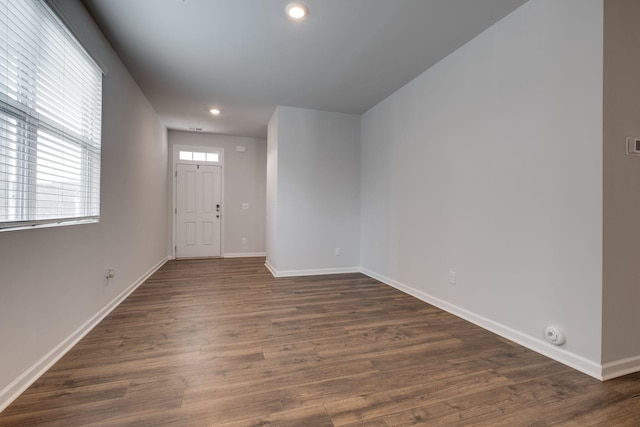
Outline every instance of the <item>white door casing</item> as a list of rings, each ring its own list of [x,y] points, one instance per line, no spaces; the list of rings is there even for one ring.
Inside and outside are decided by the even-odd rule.
[[[176,258],[186,258],[217,257],[221,256],[221,219],[222,213],[221,202],[221,166],[194,164],[176,164]]]

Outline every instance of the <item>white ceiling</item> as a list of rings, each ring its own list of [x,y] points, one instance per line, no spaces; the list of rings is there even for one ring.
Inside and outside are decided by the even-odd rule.
[[[363,113],[462,45],[523,4],[528,0],[303,0],[311,13],[303,22],[290,22],[284,16],[287,0],[82,0],[85,4],[167,127],[171,129],[201,128],[206,132],[248,136],[265,137],[267,123],[276,105],[358,114]],[[214,106],[223,110],[220,116],[214,117],[208,112]]]

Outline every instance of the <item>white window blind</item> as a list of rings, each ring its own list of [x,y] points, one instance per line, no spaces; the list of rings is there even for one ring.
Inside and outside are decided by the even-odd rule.
[[[0,0],[0,230],[51,224],[98,220],[100,212],[100,171],[102,96],[102,72],[53,12],[42,0]]]

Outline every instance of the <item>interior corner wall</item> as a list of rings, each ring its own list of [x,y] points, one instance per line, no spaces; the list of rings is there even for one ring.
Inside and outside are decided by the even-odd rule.
[[[33,381],[49,362],[62,354],[76,335],[84,333],[88,324],[124,292],[167,259],[167,202],[166,191],[167,169],[167,132],[148,102],[79,0],[57,1],[59,7],[90,51],[109,69],[103,81],[102,154],[101,179],[101,216],[100,223],[0,233],[0,344],[0,410]],[[105,268],[115,268],[115,277],[105,286]]]
[[[278,275],[299,275],[351,271],[358,271],[360,259],[359,247],[360,215],[360,116],[279,106],[269,125],[269,143],[268,188],[276,193],[269,196],[269,206],[273,207],[275,196],[276,209],[271,211],[277,216],[270,218],[269,223],[277,222],[271,240],[276,253],[266,254],[269,261],[277,259],[275,267]]]
[[[640,157],[626,156],[626,137],[640,137],[640,57],[637,50],[640,45],[640,29],[637,24],[640,19],[640,3],[636,0],[605,0],[604,5],[604,206],[603,303],[603,361],[611,370],[620,372],[640,370],[640,335],[637,331],[640,321],[640,310],[638,306],[640,299],[640,226],[638,222],[640,215]]]
[[[223,256],[263,256],[266,251],[265,234],[266,154],[266,140],[259,138],[234,136],[174,130],[168,132],[169,146],[169,170],[173,171],[173,147],[179,145],[224,148],[223,208],[223,225],[222,242]],[[171,176],[168,188],[170,205],[173,198],[174,181]],[[246,152],[236,152],[236,146],[245,146]],[[173,235],[174,225],[171,220],[169,235]],[[242,209],[242,203],[248,203],[249,209]],[[170,206],[170,217],[174,207]],[[246,239],[246,243],[242,243],[242,238]]]
[[[364,271],[498,333],[598,377],[601,359],[602,277],[602,133],[603,0],[531,0],[363,115],[362,122],[362,203],[361,258]],[[566,333],[567,341],[560,349],[546,342],[543,331],[551,324]],[[450,272],[456,272],[456,284],[449,284]]]

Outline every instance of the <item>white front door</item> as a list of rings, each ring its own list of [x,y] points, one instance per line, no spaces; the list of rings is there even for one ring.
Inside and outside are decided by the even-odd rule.
[[[213,257],[219,257],[221,253],[221,166],[186,164],[177,164],[176,185],[176,258]]]

